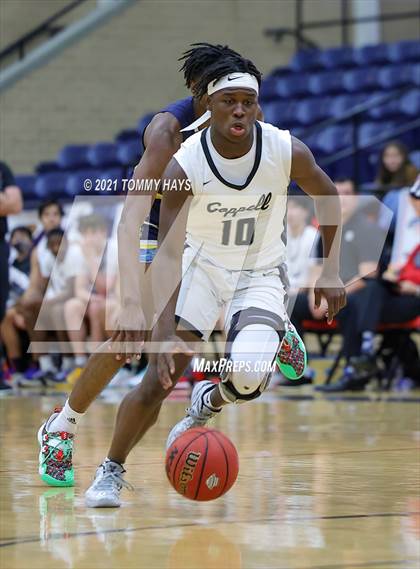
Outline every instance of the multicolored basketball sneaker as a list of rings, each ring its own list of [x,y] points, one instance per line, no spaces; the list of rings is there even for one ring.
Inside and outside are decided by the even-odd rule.
[[[65,487],[74,486],[74,471],[72,461],[73,441],[74,435],[63,431],[59,432],[49,432],[48,427],[62,409],[57,407],[54,412],[38,431],[38,441],[40,446],[39,461],[39,473],[42,480],[48,485]]]
[[[280,346],[280,349],[276,357],[276,362],[282,374],[287,378],[291,380],[296,380],[302,377],[305,372],[307,364],[307,355],[305,346],[303,341],[293,326],[291,324],[286,331]]]

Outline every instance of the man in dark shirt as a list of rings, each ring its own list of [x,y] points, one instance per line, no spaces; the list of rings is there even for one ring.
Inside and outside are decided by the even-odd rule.
[[[9,250],[5,237],[8,230],[7,220],[7,216],[11,214],[16,214],[20,212],[22,208],[22,198],[20,190],[15,184],[15,180],[12,172],[5,162],[0,162],[0,324],[4,317],[9,290],[8,264]],[[0,389],[9,387],[3,383],[1,360],[0,363]]]
[[[5,348],[12,373],[20,373],[24,372],[30,359],[29,354],[24,354],[24,350],[27,340],[25,321],[21,314],[18,313],[17,306],[22,296],[29,284],[30,264],[30,257],[33,244],[32,239],[32,234],[29,228],[25,226],[16,226],[10,234],[9,245],[12,251],[9,262],[9,294],[7,305],[6,313],[0,325],[0,335]],[[16,376],[12,378],[15,380]]]
[[[337,316],[343,340],[344,355],[348,362],[354,357],[360,355],[360,338],[356,331],[357,327],[358,298],[366,285],[366,278],[375,276],[385,236],[384,231],[370,221],[364,213],[359,208],[359,202],[352,180],[343,178],[334,181],[340,196],[343,224],[343,229],[340,256],[340,276],[346,288],[347,294],[347,305]],[[303,333],[303,321],[314,319],[318,320],[324,318],[326,306],[321,305],[318,309],[314,308],[313,292],[298,294],[292,314],[292,321],[299,333]],[[347,366],[343,376],[336,385],[340,390],[359,388],[363,388],[364,384],[351,377],[351,366]],[[311,280],[316,279],[319,268],[316,264],[312,269],[313,274]],[[322,249],[320,241],[316,257],[322,257]]]

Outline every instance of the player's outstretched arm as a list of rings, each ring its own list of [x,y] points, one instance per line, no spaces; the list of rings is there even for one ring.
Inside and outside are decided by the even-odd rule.
[[[346,295],[344,287],[339,275],[339,262],[342,228],[340,203],[336,188],[330,178],[317,164],[312,153],[304,143],[292,136],[292,154],[291,177],[299,186],[306,193],[314,199],[316,214],[319,222],[323,245],[323,255],[324,259],[321,276],[316,283],[314,288],[316,309],[320,306],[321,298],[325,298],[328,304],[328,320],[330,324],[334,317],[346,303]]]
[[[117,328],[111,340],[125,345],[127,349],[121,350],[125,355],[138,354],[139,350],[129,349],[132,344],[144,341],[144,334],[139,332],[145,328],[144,317],[141,308],[141,290],[144,277],[144,268],[139,265],[138,254],[140,229],[150,211],[151,206],[156,195],[159,182],[168,163],[181,144],[180,127],[178,121],[168,113],[156,116],[149,125],[145,134],[146,149],[139,163],[134,170],[135,189],[127,195],[118,229],[118,254],[121,295],[121,308]],[[122,354],[116,354],[119,359]]]
[[[176,336],[176,323],[175,318],[176,306],[182,278],[182,260],[185,243],[189,205],[192,197],[191,185],[184,171],[173,157],[162,176],[162,199],[160,211],[159,232],[158,242],[159,246],[158,254],[152,266],[153,276],[153,290],[155,294],[155,305],[158,317],[158,322],[156,328],[156,339],[162,343],[162,351],[157,361],[159,380],[164,388],[168,390],[172,385],[171,375],[175,372],[173,354],[181,352],[193,354],[182,340]]]

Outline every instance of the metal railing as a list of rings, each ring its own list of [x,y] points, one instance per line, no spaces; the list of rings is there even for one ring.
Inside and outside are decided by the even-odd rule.
[[[328,127],[336,125],[343,122],[350,122],[352,126],[352,143],[350,147],[338,151],[332,155],[319,160],[320,166],[328,166],[339,160],[352,156],[353,158],[353,175],[356,186],[358,186],[360,181],[359,155],[360,151],[365,150],[410,131],[420,127],[420,117],[399,125],[393,130],[378,134],[378,136],[371,139],[366,143],[361,144],[359,138],[359,129],[361,122],[361,116],[373,108],[383,105],[399,98],[405,93],[413,89],[413,86],[407,86],[364,103],[357,105],[348,111],[339,116],[328,119],[308,128],[300,133],[300,138],[304,139],[323,130]],[[378,122],[379,128],[381,123]]]
[[[50,38],[61,32],[66,27],[63,25],[58,23],[63,17],[77,8],[89,0],[75,0],[34,28],[29,32],[25,34],[5,48],[0,51],[0,64],[7,59],[14,55],[20,60],[24,58],[30,45],[37,39],[44,37]]]
[[[303,49],[320,49],[321,46],[305,35],[306,31],[336,27],[341,28],[341,45],[350,45],[349,27],[356,24],[363,23],[405,20],[416,18],[420,19],[420,10],[413,10],[401,12],[395,12],[391,14],[381,14],[372,16],[350,17],[349,12],[349,4],[348,0],[341,0],[341,17],[338,19],[322,20],[313,22],[305,22],[303,12],[304,4],[304,0],[296,0],[295,9],[295,27],[285,27],[269,28],[264,31],[265,35],[272,37],[276,42],[280,42],[285,36],[294,36],[296,44],[296,51]]]

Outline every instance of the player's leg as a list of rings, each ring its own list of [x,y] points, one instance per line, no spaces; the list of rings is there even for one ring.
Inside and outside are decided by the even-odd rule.
[[[175,439],[188,429],[198,426],[203,426],[225,405],[235,402],[248,401],[260,396],[268,384],[279,346],[283,334],[279,332],[283,326],[283,322],[273,313],[252,307],[242,311],[238,311],[232,319],[227,338],[227,349],[225,353],[225,370],[222,376],[222,382],[216,385],[209,381],[200,382],[194,387],[191,398],[191,405],[185,418],[180,421],[171,431],[167,440],[167,447],[171,446]]]
[[[142,437],[157,419],[157,412],[163,401],[169,394],[191,360],[191,356],[183,354],[174,354],[175,372],[172,377],[173,385],[171,389],[165,390],[158,380],[155,354],[151,357],[147,371],[141,383],[126,395],[120,405],[117,416],[113,439],[108,455],[109,458],[118,462],[124,463],[130,450]],[[197,341],[197,337],[191,332],[183,332],[182,337],[186,343]]]
[[[57,408],[38,431],[38,441],[41,447],[39,457],[39,473],[43,481],[50,485],[59,486],[72,486],[74,482],[74,473],[72,459],[74,437],[79,423],[89,406],[111,380],[124,362],[116,360],[115,354],[108,351],[109,341],[103,344],[89,359],[85,368],[75,385],[62,410]]]
[[[225,356],[230,365],[223,374],[221,383],[211,392],[209,400],[211,405],[215,407],[234,402],[251,400],[257,397],[265,390],[270,378],[283,333],[283,323],[275,313],[251,307],[234,314],[231,322],[227,339],[227,350]]]
[[[110,351],[111,342],[107,341],[100,346],[90,357],[85,368],[75,384],[71,393],[63,408],[56,410],[41,427],[38,432],[38,440],[41,447],[39,458],[39,472],[43,480],[49,485],[64,486],[70,486],[74,484],[74,472],[72,462],[73,444],[78,425],[90,405],[107,385],[124,363],[123,359],[117,361],[115,353]]]
[[[146,423],[146,424],[141,426],[131,444],[127,454],[129,454],[134,447],[139,443],[145,434],[156,422],[158,418],[162,405],[163,401],[155,409],[153,414],[150,418],[150,422]],[[112,451],[110,450],[109,454],[112,455]]]
[[[112,379],[115,374],[124,364],[123,359],[117,361],[115,352],[110,351],[111,341],[109,340],[99,346],[95,352],[89,358],[86,365],[79,378],[75,384],[63,410],[50,424],[50,428],[65,431],[74,435],[81,417],[87,410],[90,405]],[[77,344],[73,344],[75,348],[81,349],[83,345],[79,340]]]
[[[38,441],[41,448],[39,456],[39,472],[42,478],[47,484],[61,486],[72,486],[74,482],[74,472],[72,462],[73,443],[77,428],[80,421],[90,405],[125,363],[123,359],[117,360],[115,353],[110,351],[111,343],[109,339],[101,345],[90,357],[76,382],[68,399],[62,409],[57,409],[40,428],[38,432]],[[77,299],[73,299],[67,303],[65,315],[68,326],[71,329],[77,326],[86,311],[86,303],[80,303]],[[76,365],[79,350],[80,359],[84,351],[85,327],[81,333],[69,334],[76,354]],[[114,318],[115,304],[112,309]],[[152,257],[145,262],[151,262]]]
[[[163,389],[157,379],[156,356],[152,355],[148,369],[140,385],[124,398],[118,413],[114,436],[108,458],[98,469],[93,483],[86,493],[86,504],[91,507],[120,506],[119,493],[123,485],[122,478],[124,471],[122,464],[133,447],[156,421],[161,404],[170,391]],[[183,257],[184,273],[177,303],[176,313],[183,331],[178,334],[186,342],[196,342],[201,338],[207,338],[214,327],[220,312],[219,301],[211,274],[212,267],[205,270],[192,250],[187,249]],[[181,354],[174,354],[176,369],[173,379],[175,384],[192,357]]]
[[[39,469],[40,476],[47,484],[61,486],[70,486],[74,484],[74,474],[72,462],[73,443],[79,422],[90,405],[125,362],[116,360],[115,355],[107,350],[111,342],[105,342],[89,359],[87,365],[75,385],[63,409],[57,409],[41,427],[38,434],[38,439],[41,446]]]
[[[128,486],[123,477],[125,470],[123,465],[130,451],[141,439],[157,420],[162,403],[173,389],[165,390],[159,382],[155,354],[150,359],[147,371],[141,383],[124,397],[118,411],[112,443],[107,457],[97,469],[94,481],[85,494],[85,499],[87,507],[120,507],[120,492],[123,486]],[[175,371],[172,377],[174,388],[176,383],[191,360],[191,356],[183,354],[174,354]],[[196,336],[189,331],[181,335],[185,342],[198,340]]]
[[[221,384],[215,385],[210,382],[200,382],[193,390],[190,407],[185,418],[180,421],[170,432],[167,442],[167,448],[183,432],[193,427],[204,424],[226,404],[250,400],[259,396],[267,386],[271,376],[271,372],[284,332],[287,316],[283,301],[284,295],[284,287],[279,277],[278,269],[260,276],[254,272],[251,279],[246,275],[240,278],[231,302],[226,321],[228,331],[225,358],[227,363]]]

